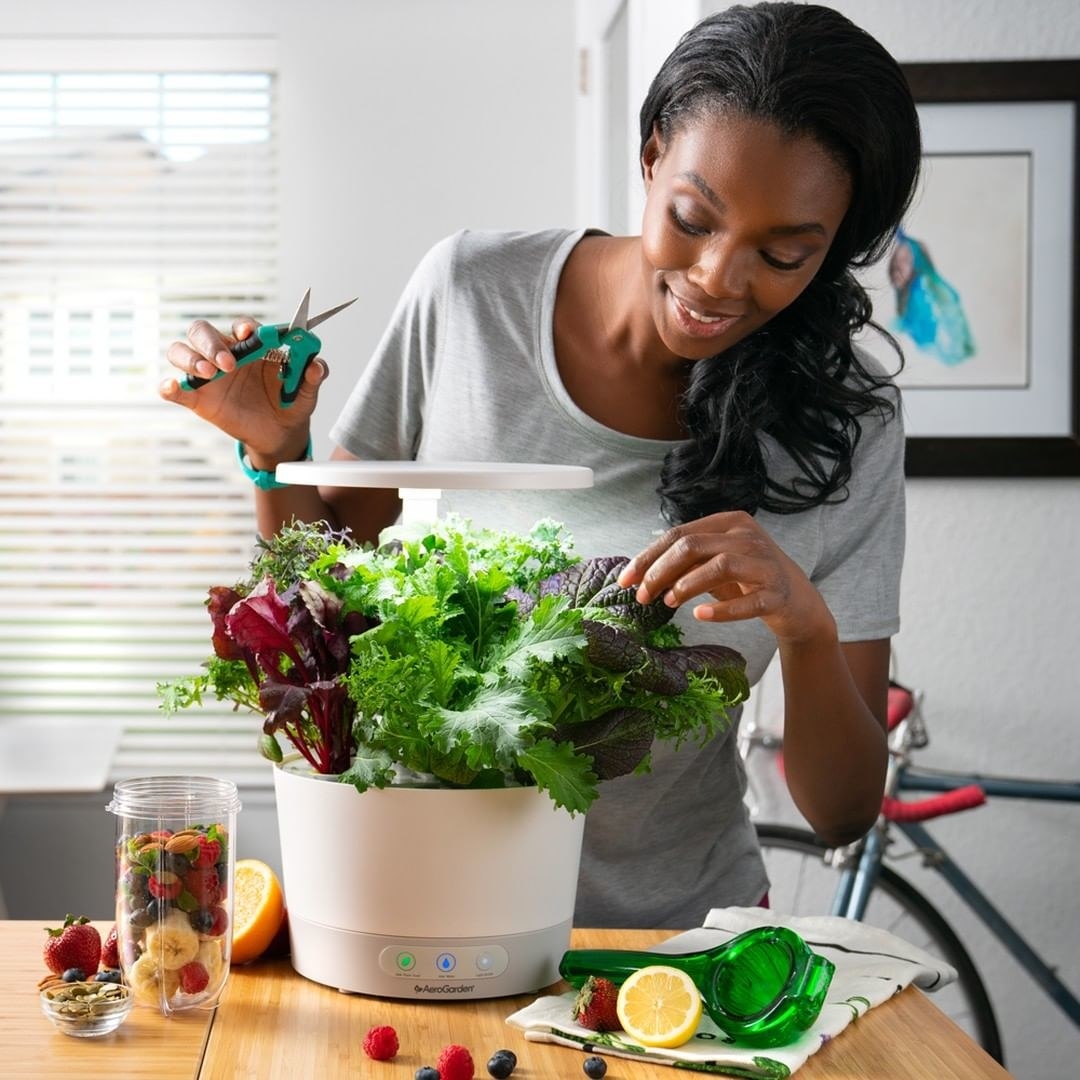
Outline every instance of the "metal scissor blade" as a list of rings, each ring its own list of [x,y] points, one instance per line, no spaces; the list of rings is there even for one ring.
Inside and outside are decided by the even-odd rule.
[[[322,312],[310,318],[305,324],[307,329],[312,329],[357,301],[360,297],[355,297],[337,306]]]
[[[289,330],[300,329],[307,329],[309,325],[308,318],[308,311],[310,295],[310,286],[304,294],[289,325]]]

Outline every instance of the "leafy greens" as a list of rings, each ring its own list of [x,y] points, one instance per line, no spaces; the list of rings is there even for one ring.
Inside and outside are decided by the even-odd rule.
[[[198,703],[205,690],[264,713],[264,753],[280,760],[280,733],[320,772],[335,772],[361,790],[389,785],[404,770],[431,776],[443,784],[476,786],[534,783],[571,812],[585,811],[598,794],[598,781],[648,769],[653,739],[707,741],[725,726],[728,710],[748,694],[744,659],[725,646],[683,646],[670,609],[659,601],[644,606],[616,583],[626,557],[579,559],[561,525],[542,520],[526,535],[482,529],[452,515],[419,534],[396,533],[378,548],[362,547],[324,525],[292,525],[266,544],[246,584],[209,591],[215,655],[203,676],[162,687],[166,710]]]

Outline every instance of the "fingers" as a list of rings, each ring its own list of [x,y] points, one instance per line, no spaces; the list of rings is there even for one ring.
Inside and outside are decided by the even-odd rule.
[[[166,357],[170,364],[185,375],[210,380],[220,373],[233,372],[237,366],[237,361],[231,350],[235,343],[246,339],[258,329],[258,321],[246,316],[233,320],[231,337],[227,336],[206,320],[195,320],[188,328],[185,340],[172,342],[167,348]],[[177,378],[163,380],[159,387],[159,394],[163,399],[190,406],[192,401],[186,400],[185,395],[194,391],[185,391]]]
[[[170,377],[160,382],[158,388],[159,396],[164,400],[190,408],[193,404],[191,396],[194,392],[186,392],[182,390],[178,379]]]
[[[715,514],[672,529],[629,561],[619,576],[618,583],[625,588],[638,585],[637,599],[646,604],[667,590],[684,575],[707,561],[722,550],[732,550],[732,544],[745,544],[747,538],[761,532],[751,516],[740,511]]]
[[[248,316],[242,316],[233,320],[232,325],[232,333],[236,341],[242,341],[249,337],[257,330],[260,325],[257,320]]]
[[[184,342],[175,341],[169,345],[165,357],[175,368],[186,374],[206,379],[212,378],[220,371],[230,371],[235,369],[236,361],[227,348],[223,350],[213,348],[211,344],[204,343],[203,348],[210,349],[209,354]]]
[[[779,608],[782,602],[782,596],[777,590],[762,588],[739,594],[729,599],[721,600],[714,598],[707,602],[695,605],[692,611],[694,618],[700,621],[719,622],[741,621],[756,618],[763,618]]]

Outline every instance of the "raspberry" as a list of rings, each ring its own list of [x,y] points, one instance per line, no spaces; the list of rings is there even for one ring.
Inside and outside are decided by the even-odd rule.
[[[366,1055],[375,1060],[389,1060],[395,1057],[399,1048],[399,1041],[395,1029],[391,1026],[382,1025],[370,1028],[363,1040],[363,1049]]]
[[[450,1044],[441,1051],[437,1063],[440,1080],[473,1080],[475,1073],[474,1063],[469,1050],[459,1044]]]
[[[204,869],[214,867],[221,853],[221,846],[219,841],[209,839],[205,836],[200,836],[198,840],[198,850],[192,863],[195,868]]]
[[[183,886],[192,896],[199,907],[207,908],[217,904],[222,897],[223,892],[217,870],[211,866],[205,869],[191,869],[183,877]]]
[[[178,973],[180,988],[184,994],[197,994],[205,990],[209,982],[209,974],[205,966],[197,961],[191,961],[180,968]]]

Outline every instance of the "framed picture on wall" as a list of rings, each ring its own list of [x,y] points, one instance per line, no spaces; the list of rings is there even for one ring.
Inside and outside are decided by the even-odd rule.
[[[1080,476],[1080,261],[1077,157],[1080,128],[1080,60],[909,64],[904,68],[919,106],[924,142],[924,170],[917,197],[887,256],[862,277],[874,303],[874,319],[893,334],[905,352],[905,367],[900,376],[908,434],[907,473],[913,476]],[[871,333],[861,342],[895,369],[895,354]]]

